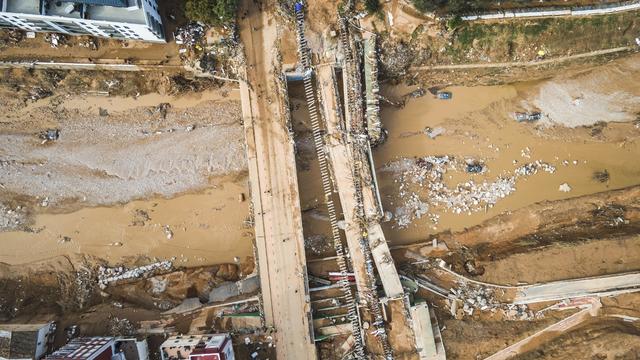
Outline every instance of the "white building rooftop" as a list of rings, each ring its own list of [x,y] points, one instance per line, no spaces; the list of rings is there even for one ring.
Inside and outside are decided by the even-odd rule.
[[[109,6],[110,5],[86,4],[79,0],[75,1],[45,0],[0,0],[2,5],[1,12],[19,14],[54,16],[73,19],[81,19],[116,22],[144,25],[146,23],[145,14],[140,0],[127,0],[127,6],[123,7]]]

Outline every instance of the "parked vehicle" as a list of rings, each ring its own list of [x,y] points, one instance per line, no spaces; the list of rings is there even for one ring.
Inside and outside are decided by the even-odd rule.
[[[452,93],[447,91],[439,91],[436,96],[437,96],[438,99],[444,100],[448,100],[452,98]]]
[[[526,112],[517,112],[516,111],[515,116],[516,121],[521,122],[532,122],[537,121],[541,119],[542,115],[540,112],[524,113]]]

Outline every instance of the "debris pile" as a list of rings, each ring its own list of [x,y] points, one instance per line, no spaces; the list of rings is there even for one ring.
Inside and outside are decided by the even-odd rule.
[[[378,79],[378,61],[376,45],[376,35],[371,35],[364,44],[365,58],[364,64],[365,74],[366,96],[366,113],[367,127],[369,135],[373,144],[380,144],[384,139],[382,125],[379,113],[379,97],[378,95],[380,91]]]
[[[434,139],[439,136],[444,134],[446,131],[444,128],[440,127],[433,128],[433,129],[429,127],[425,127],[424,131],[423,129],[424,134],[428,136],[429,138]]]
[[[35,101],[52,96],[53,92],[44,88],[40,87],[32,87],[28,92],[28,97],[30,100]]]
[[[477,311],[490,312],[494,314],[500,311],[506,320],[531,320],[537,317],[526,305],[517,305],[509,303],[502,303],[496,297],[495,290],[478,285],[469,283],[459,280],[457,289],[450,289],[450,293],[447,301],[451,314],[459,320],[465,316],[471,316]]]
[[[525,164],[515,169],[514,174],[510,176],[502,176],[493,181],[484,180],[480,183],[472,179],[450,188],[444,181],[444,175],[449,171],[465,172],[475,174],[480,174],[486,172],[486,167],[482,162],[475,160],[461,160],[446,156],[430,156],[412,159],[403,159],[387,165],[383,171],[400,173],[395,182],[399,184],[399,195],[403,204],[396,209],[395,216],[397,226],[405,229],[415,218],[416,220],[427,214],[434,224],[438,223],[439,215],[430,211],[429,204],[433,210],[440,210],[457,214],[478,212],[491,208],[500,200],[515,192],[517,178],[534,175],[541,171],[553,174],[557,170],[554,166],[539,160]],[[428,205],[416,192],[420,189],[427,189]]]
[[[609,181],[610,177],[610,175],[607,169],[602,170],[604,171],[596,171],[594,172],[592,177],[593,179],[594,180],[601,183],[605,183]]]
[[[304,241],[305,249],[310,252],[314,254],[325,254],[333,250],[333,246],[328,240],[326,236],[321,234],[316,234],[305,237]]]
[[[60,46],[64,45],[67,41],[67,37],[64,35],[56,33],[49,33],[45,35],[45,41],[49,43],[52,48],[57,48]]]
[[[205,29],[203,25],[197,22],[193,22],[176,29],[176,31],[174,35],[176,44],[180,45],[184,45],[189,48],[197,45],[203,38],[205,33]]]
[[[109,318],[108,323],[108,333],[112,336],[130,336],[135,335],[136,331],[135,327],[129,319],[124,318],[120,318],[115,316]]]
[[[571,187],[568,183],[564,183],[560,185],[558,190],[561,192],[569,192],[573,189]]]
[[[44,131],[39,134],[39,138],[43,140],[43,144],[50,141],[55,141],[59,139],[60,135],[60,130],[58,129],[49,129],[45,131]]]
[[[105,289],[110,284],[114,282],[132,279],[137,279],[145,276],[149,276],[159,272],[171,271],[173,269],[173,265],[172,261],[166,260],[138,267],[132,269],[128,269],[122,266],[112,268],[101,266],[99,267],[98,278],[98,284],[101,289]]]
[[[0,203],[0,231],[12,231],[20,229],[27,221],[27,216],[26,212],[24,208],[20,206],[13,208],[13,209]]]
[[[3,37],[0,37],[0,48],[17,44],[21,42],[25,36],[25,32],[21,30],[13,29],[4,29]]]

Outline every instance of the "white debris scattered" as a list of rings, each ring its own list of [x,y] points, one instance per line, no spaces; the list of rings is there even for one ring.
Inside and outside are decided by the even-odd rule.
[[[13,209],[0,203],[0,231],[11,231],[19,229],[27,222],[27,216],[26,211],[22,206],[18,206]]]
[[[172,239],[174,234],[168,225],[164,225],[166,226],[163,226],[163,230],[165,234],[167,239],[170,240]]]
[[[155,278],[150,279],[152,286],[151,292],[154,294],[158,294],[163,293],[166,289],[168,284],[168,280],[165,279],[163,280]]]
[[[469,214],[491,208],[500,200],[516,191],[516,180],[521,177],[534,175],[540,170],[552,174],[556,171],[555,167],[545,162],[538,160],[528,163],[516,168],[513,176],[502,176],[493,181],[487,181],[477,182],[472,179],[452,187],[444,183],[444,175],[449,171],[463,171],[475,173],[485,173],[485,166],[481,165],[481,171],[477,170],[478,165],[474,165],[470,172],[468,161],[458,160],[448,156],[429,156],[415,159],[403,159],[390,164],[383,171],[392,171],[401,174],[395,181],[399,183],[399,195],[402,200],[402,205],[396,208],[394,216],[396,225],[401,228],[405,228],[414,220],[427,215],[434,224],[438,224],[439,216],[431,211],[431,207],[438,208],[457,214]],[[416,186],[420,188],[426,188],[428,192],[427,196],[424,200],[414,191]]]
[[[433,128],[427,127],[424,130],[424,134],[428,136],[429,138],[434,139],[439,136],[444,134],[446,131],[444,128],[440,127]]]
[[[558,190],[562,192],[570,192],[572,189],[569,184],[565,183],[564,183],[560,185]]]
[[[111,283],[124,280],[140,278],[147,275],[160,271],[168,271],[173,269],[173,262],[168,260],[166,261],[162,261],[130,269],[121,266],[112,268],[100,266],[98,273],[98,284],[101,289],[105,289]]]
[[[450,293],[448,303],[452,315],[458,318],[466,316],[472,316],[476,310],[484,312],[489,312],[494,313],[501,311],[505,319],[510,320],[531,320],[537,317],[526,305],[517,305],[501,302],[496,298],[495,290],[487,287],[460,281],[456,289],[450,289]]]

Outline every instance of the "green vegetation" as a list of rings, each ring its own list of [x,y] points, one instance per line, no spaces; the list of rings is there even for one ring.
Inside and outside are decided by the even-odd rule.
[[[185,13],[186,17],[193,21],[199,21],[211,25],[222,25],[233,21],[235,17],[237,8],[237,0],[187,0],[185,4]]]
[[[494,22],[457,22],[452,17],[447,23],[447,28],[451,31],[455,31],[454,40],[451,45],[446,44],[438,45],[445,48],[445,53],[455,61],[470,62],[468,55],[470,52],[477,56],[494,61],[509,61],[535,58],[538,50],[543,49],[551,56],[561,56],[570,53],[586,52],[633,44],[640,28],[640,19],[637,12],[631,12],[594,17],[568,18],[550,18]]]
[[[450,31],[452,31],[465,24],[463,20],[460,16],[454,16],[447,21],[447,29]]]
[[[445,12],[452,15],[459,15],[477,10],[486,6],[489,0],[412,0],[414,7],[418,10],[422,12],[434,11]]]
[[[381,6],[379,0],[364,0],[364,4],[366,11],[370,14],[376,13],[381,10]]]
[[[446,4],[446,0],[412,0],[414,7],[418,10],[422,12],[433,11]]]

